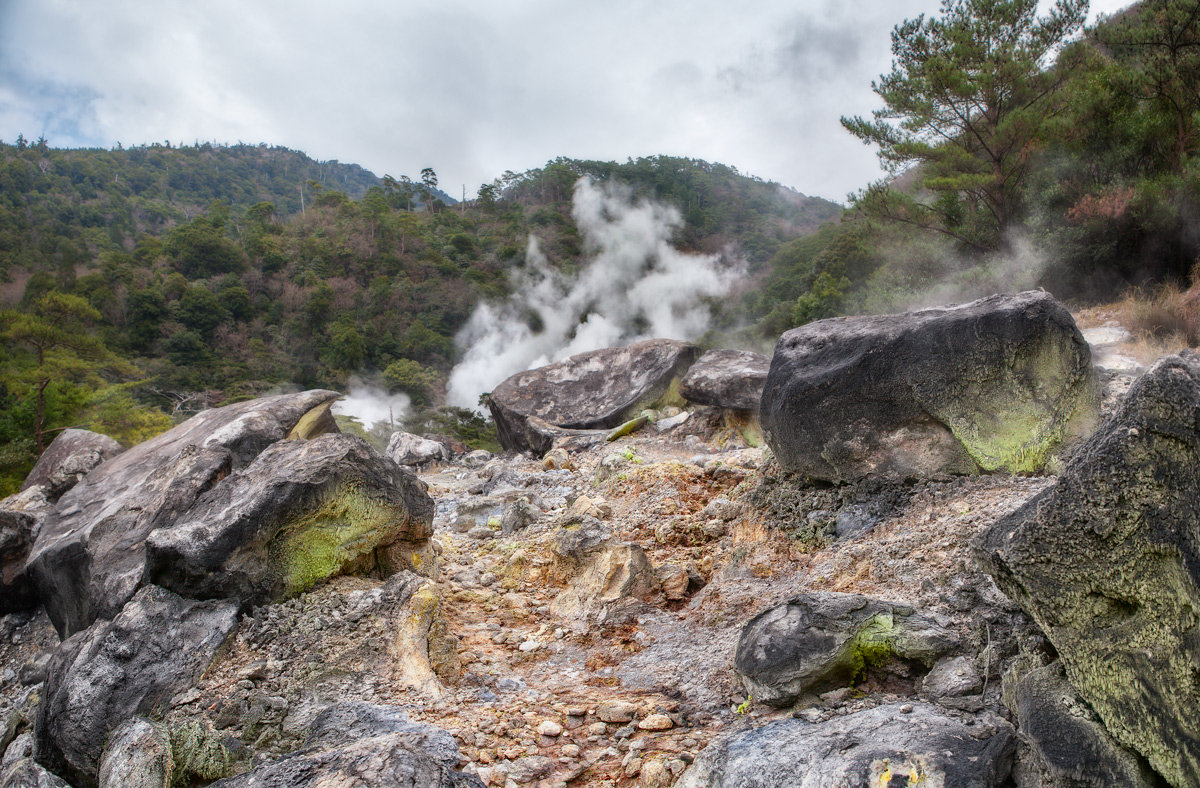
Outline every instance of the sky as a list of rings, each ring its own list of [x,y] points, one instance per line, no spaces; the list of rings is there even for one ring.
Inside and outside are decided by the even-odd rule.
[[[890,31],[904,19],[938,12],[937,0],[758,0],[748,6],[714,0],[500,0],[416,2],[405,0],[112,0],[0,0],[0,140],[46,138],[53,147],[105,147],[160,142],[268,143],[304,151],[314,158],[360,164],[378,175],[418,177],[422,167],[435,168],[442,189],[456,198],[505,173],[539,167],[557,156],[618,161],[661,153],[720,162],[752,175],[839,202],[881,175],[875,153],[840,128],[841,115],[866,115],[880,106],[869,85],[890,67]],[[1130,0],[1093,0],[1091,18],[1126,7]]]

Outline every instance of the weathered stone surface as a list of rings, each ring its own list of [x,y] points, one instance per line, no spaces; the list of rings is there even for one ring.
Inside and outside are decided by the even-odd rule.
[[[279,601],[304,591],[337,573],[380,570],[386,575],[405,567],[429,569],[428,537],[432,534],[433,504],[425,484],[408,471],[376,453],[361,437],[328,433],[306,441],[281,441],[265,449],[251,465],[220,481],[198,499],[178,520],[150,533],[145,542],[147,579],[191,598],[238,598],[244,606]]]
[[[39,521],[33,514],[0,508],[0,614],[37,607],[38,601],[35,584],[26,570],[26,563]]]
[[[72,788],[65,781],[48,771],[33,760],[33,738],[31,734],[26,733],[17,737],[4,752],[4,756],[0,764],[0,788]]]
[[[36,486],[43,486],[48,500],[54,502],[101,462],[120,453],[124,450],[120,443],[107,436],[83,429],[68,429],[59,433],[45,450],[21,486],[21,491]]]
[[[689,401],[704,405],[728,409],[757,411],[770,366],[770,359],[758,353],[733,350],[711,350],[703,354],[696,363],[692,365],[680,383],[680,394]]]
[[[607,619],[610,607],[627,600],[653,601],[661,599],[661,591],[656,573],[642,547],[631,543],[610,545],[592,556],[579,575],[551,602],[550,609],[553,614],[567,620],[568,626],[576,631],[583,631]]]
[[[921,692],[927,697],[933,699],[960,697],[979,693],[983,685],[983,680],[970,657],[961,655],[941,658],[921,681]]]
[[[953,634],[905,606],[852,594],[815,592],[793,598],[752,618],[742,629],[733,666],[754,699],[773,705],[788,705],[806,691],[826,689],[843,684],[861,674],[867,666],[895,658],[931,665],[937,657],[957,645]]]
[[[1091,428],[1098,413],[1098,392],[1087,346],[1066,309],[1043,291],[994,296],[966,304],[898,315],[825,319],[786,332],[777,343],[759,412],[766,440],[784,469],[812,478],[846,481],[865,476],[922,478],[947,473],[1038,471],[1064,441]]]
[[[1003,590],[1031,615],[1055,646],[1071,682],[1117,740],[1145,757],[1174,786],[1200,786],[1200,595],[1200,356],[1189,351],[1162,359],[1133,385],[1115,415],[1077,449],[1057,483],[996,524],[979,540],[977,554]]]
[[[603,349],[580,354],[544,367],[519,373],[503,381],[492,391],[489,404],[503,447],[512,450],[532,450],[543,453],[551,447],[552,439],[529,426],[529,417],[535,417],[554,427],[573,429],[610,429],[624,423],[644,409],[670,397],[680,378],[699,354],[696,346],[675,340],[655,339],[635,343],[625,347]]]
[[[196,602],[155,586],[144,586],[112,621],[101,621],[65,641],[51,662],[35,725],[37,760],[56,774],[64,776],[77,788],[97,788],[101,756],[109,734],[132,715],[153,716],[162,711],[161,705],[197,680],[237,627],[237,605],[224,601]]]
[[[47,610],[60,635],[68,636],[85,628],[95,619],[115,616],[141,585],[145,562],[144,541],[151,531],[171,524],[193,504],[197,498],[232,470],[245,467],[266,447],[279,440],[309,411],[338,397],[336,392],[319,390],[253,400],[203,412],[176,427],[101,464],[62,497],[46,519],[31,552],[29,564]]]
[[[170,738],[163,730],[142,717],[132,717],[116,728],[110,736],[104,748],[100,763],[98,780],[100,788],[170,788],[173,761]]]
[[[393,433],[389,440],[386,452],[387,456],[399,465],[408,466],[420,465],[437,460],[445,461],[450,459],[450,452],[442,443],[424,438],[410,433],[397,431]]]
[[[1159,783],[1146,763],[1112,739],[1098,719],[1067,681],[1059,663],[1031,671],[1018,682],[1015,693],[1020,732],[1032,743],[1036,756],[1036,770],[1024,768],[1018,783],[1035,788],[1151,788]]]
[[[504,508],[501,523],[501,534],[510,535],[522,530],[537,522],[542,514],[541,509],[532,503],[528,497],[522,497],[509,502]]]
[[[412,788],[485,788],[478,778],[454,770],[460,754],[451,734],[432,726],[407,721],[398,709],[361,703],[343,703],[322,712],[313,723],[304,747],[277,760],[266,763],[245,774],[220,780],[211,784],[211,788],[305,788],[328,785],[343,788],[377,788],[381,786]]]
[[[403,570],[389,578],[383,589],[383,599],[390,623],[386,649],[392,669],[391,681],[412,688],[435,700],[440,699],[445,691],[440,678],[457,676],[461,666],[457,652],[459,641],[449,630],[442,607],[441,590],[435,582]]]
[[[1007,784],[1017,737],[1010,724],[994,716],[965,721],[927,703],[883,705],[816,724],[793,718],[772,722],[756,729],[734,733],[707,747],[677,783],[675,788],[706,788],[735,785],[739,788],[844,788],[848,786],[873,786],[923,785],[962,788],[997,788]]]

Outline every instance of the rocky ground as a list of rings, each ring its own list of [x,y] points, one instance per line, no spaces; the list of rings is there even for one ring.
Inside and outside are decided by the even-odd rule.
[[[1039,649],[1041,635],[973,562],[969,544],[982,530],[1052,483],[1051,476],[953,477],[910,485],[792,486],[763,449],[747,446],[741,434],[697,413],[682,425],[661,433],[652,425],[611,443],[536,460],[522,455],[433,464],[419,471],[437,505],[435,532],[438,567],[432,582],[404,574],[390,580],[344,576],[287,602],[255,608],[198,686],[172,699],[168,719],[208,725],[248,761],[266,761],[298,747],[317,712],[337,700],[401,705],[411,719],[443,727],[459,740],[463,768],[491,786],[670,786],[714,737],[791,714],[814,722],[889,703],[910,703],[932,698],[923,670],[897,663],[861,674],[850,686],[803,699],[793,707],[776,709],[749,697],[732,670],[733,653],[744,622],[768,607],[807,591],[851,592],[911,606],[957,636],[964,659],[936,697],[946,708],[1010,716],[1001,700],[1002,672],[1017,652]],[[44,614],[4,616],[0,633],[0,745],[24,729],[57,636]],[[564,534],[641,547],[649,570],[636,551],[613,552],[600,578],[580,576],[579,550]],[[1127,387],[1136,369],[1114,362],[1105,374],[1107,408]],[[1127,336],[1098,332],[1096,346],[1118,358]],[[412,652],[414,637],[428,644],[428,663]]]

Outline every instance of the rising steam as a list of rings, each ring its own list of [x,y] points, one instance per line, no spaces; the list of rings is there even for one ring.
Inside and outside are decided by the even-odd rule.
[[[333,414],[354,418],[368,431],[377,430],[389,432],[400,428],[411,407],[411,400],[406,394],[389,394],[385,389],[354,376],[349,382],[349,392],[333,404],[332,409]]]
[[[572,214],[585,244],[581,271],[570,277],[555,269],[541,252],[536,237],[530,236],[525,267],[510,272],[513,295],[503,303],[481,303],[455,340],[466,353],[450,375],[447,400],[450,404],[475,409],[479,395],[513,374],[578,353],[652,337],[691,340],[708,330],[711,310],[705,300],[726,294],[741,271],[718,256],[683,253],[671,246],[670,238],[684,224],[678,209],[647,201],[634,201],[630,189],[615,184],[596,185],[586,176],[575,184]]]

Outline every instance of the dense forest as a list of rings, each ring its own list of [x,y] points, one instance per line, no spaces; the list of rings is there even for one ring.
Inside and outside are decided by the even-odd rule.
[[[836,314],[884,312],[1038,285],[1073,302],[1113,300],[1132,287],[1193,284],[1199,250],[1200,6],[1195,0],[1147,0],[1084,31],[1085,0],[1060,0],[1041,18],[1034,0],[945,0],[941,15],[904,21],[893,32],[893,68],[873,85],[883,106],[870,118],[844,118],[845,129],[876,149],[890,175],[853,195],[846,211],[719,164],[659,156],[620,163],[558,159],[524,173],[507,172],[460,205],[438,189],[436,171],[382,179],[354,165],[315,162],[298,152],[276,147],[158,144],[111,150],[59,150],[42,140],[0,144],[0,305],[4,306],[0,360],[0,494],[13,491],[44,445],[65,426],[88,426],[127,443],[143,439],[200,408],[288,387],[343,387],[356,373],[408,394],[419,408],[414,429],[455,434],[469,442],[486,443],[486,426],[472,413],[442,406],[447,376],[460,352],[453,339],[480,300],[508,296],[511,272],[524,266],[531,235],[552,264],[571,270],[584,250],[570,211],[573,186],[582,177],[626,184],[636,195],[674,205],[684,220],[673,242],[684,251],[732,254],[744,259],[749,283],[741,299],[719,305],[723,340],[767,347],[786,328]]]
[[[674,243],[687,250],[736,253],[761,270],[784,243],[838,217],[841,208],[703,161],[656,157],[619,164],[558,159],[527,173],[506,173],[469,204],[453,204],[428,168],[417,178],[376,177],[353,165],[315,162],[297,151],[261,146],[153,146],[114,150],[61,150],[22,139],[0,146],[0,295],[6,308],[0,391],[0,492],[10,492],[57,430],[74,425],[96,429],[127,443],[143,439],[198,409],[287,387],[345,387],[351,375],[368,376],[412,398],[426,427],[479,441],[485,428],[473,414],[438,407],[457,352],[453,338],[480,299],[505,297],[510,287],[509,270],[523,265],[531,234],[554,265],[573,267],[581,254],[579,233],[570,216],[573,185],[583,176],[624,183],[635,194],[676,205],[686,221]]]

